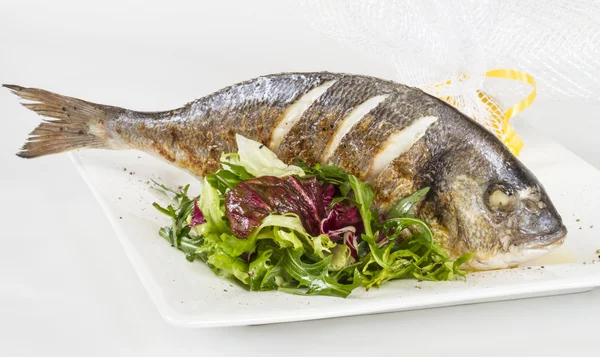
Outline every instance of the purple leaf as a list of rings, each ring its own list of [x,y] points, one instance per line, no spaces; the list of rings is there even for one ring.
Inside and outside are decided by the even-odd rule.
[[[197,200],[194,200],[194,207],[192,217],[189,225],[192,227],[202,224],[206,222],[204,215],[197,205]]]
[[[321,221],[321,233],[324,233],[328,235],[332,241],[338,241],[342,240],[343,244],[347,245],[350,249],[351,256],[356,260],[358,260],[358,253],[357,248],[359,235],[364,232],[364,228],[360,214],[357,207],[344,202],[340,202],[333,205],[326,218]]]
[[[336,203],[329,212],[326,218],[321,221],[321,233],[327,233],[331,231],[335,231],[350,226],[355,228],[355,232],[362,232],[363,230],[362,220],[358,209],[356,206],[344,205],[341,203]]]
[[[357,261],[359,260],[358,257],[358,252],[357,248],[358,244],[358,238],[356,234],[350,232],[346,232],[343,238],[343,243],[350,248],[350,253],[353,258]]]
[[[328,211],[329,206],[333,200],[337,193],[337,189],[336,188],[333,184],[329,184],[322,188],[322,195],[323,199],[322,199],[324,211]]]
[[[243,181],[233,189],[227,192],[225,201],[226,213],[231,225],[231,229],[235,236],[246,239],[260,224],[265,217],[272,213],[280,214],[291,213],[298,215],[305,229],[312,235],[318,235],[320,230],[320,223],[326,212],[322,206],[323,200],[321,186],[316,178],[302,179],[292,176],[281,178],[270,176],[264,176]]]
[[[343,239],[345,234],[348,233],[355,234],[357,229],[353,226],[347,226],[342,228],[334,230],[330,230],[326,232],[322,232],[325,233],[329,236],[332,241],[336,241],[341,240]]]

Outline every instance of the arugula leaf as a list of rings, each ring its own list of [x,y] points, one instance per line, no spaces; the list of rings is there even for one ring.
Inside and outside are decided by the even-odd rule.
[[[358,257],[361,259],[365,257],[368,253],[369,255],[370,249],[369,245],[366,241],[362,241],[358,244],[357,249]]]
[[[317,164],[312,167],[302,161],[298,160],[296,165],[302,168],[307,176],[315,176],[321,181],[332,184],[337,185],[341,185],[348,181],[348,174],[347,174],[337,166],[329,165],[323,165]]]
[[[170,205],[166,208],[163,207],[158,204],[159,203],[154,202],[152,205],[158,210],[162,213],[170,217],[174,217],[176,216],[176,212],[174,208]]]
[[[351,200],[347,197],[335,197],[328,206],[328,210],[332,210],[331,209],[336,203],[340,203],[344,201],[348,201]]]
[[[371,222],[373,218],[372,216],[371,207],[373,203],[374,198],[374,194],[372,190],[371,185],[361,182],[359,179],[352,175],[348,175],[348,181],[353,192],[355,201],[358,207],[363,221],[365,232],[368,237],[372,237],[373,235],[372,226]]]
[[[180,248],[181,240],[185,238],[190,238],[189,235],[190,229],[187,223],[188,217],[192,214],[194,207],[194,201],[187,196],[188,184],[180,193],[167,188],[164,185],[156,184],[167,191],[175,194],[174,200],[177,204],[177,209],[170,205],[165,208],[154,202],[153,205],[156,209],[172,218],[172,228],[165,227],[160,230],[159,234],[170,242],[173,247]]]
[[[189,188],[189,184],[185,186],[182,190],[178,191],[176,191],[164,185],[159,183],[152,179],[151,181],[157,186],[164,190],[165,191],[171,193],[175,195],[174,200],[178,201],[184,198],[187,198],[187,192]]]
[[[298,284],[291,275],[285,270],[284,265],[284,259],[279,259],[276,264],[271,267],[266,273],[260,285],[260,290],[264,291],[267,290],[275,290],[286,291],[285,289],[297,290],[292,287]]]
[[[261,284],[267,273],[272,267],[270,260],[271,256],[273,253],[273,249],[267,249],[257,254],[259,255],[249,264],[248,274],[250,281],[250,290],[256,291],[261,290]]]
[[[180,241],[179,249],[183,251],[186,255],[186,259],[191,262],[195,260],[197,249],[202,245],[204,241],[203,237],[198,237],[194,238],[190,237],[186,233],[186,236],[182,237]]]
[[[310,295],[329,295],[343,297],[347,297],[354,289],[360,285],[360,280],[355,273],[356,280],[350,284],[341,284],[333,279],[326,268],[330,263],[331,257],[327,257],[319,262],[312,264],[305,263],[301,261],[302,252],[289,249],[284,249],[284,268],[292,277],[298,281],[300,285],[308,288],[305,294]]]
[[[430,189],[429,187],[425,187],[402,199],[391,209],[390,209],[386,215],[386,218],[398,218],[403,217],[411,212],[414,206],[426,196]]]
[[[424,237],[427,241],[427,243],[431,245],[433,240],[433,234],[430,229],[428,225],[420,219],[407,217],[397,218],[389,219],[383,222],[381,226],[385,235],[391,240],[396,239],[399,235],[402,230],[411,226],[416,226],[424,231]]]
[[[475,253],[470,252],[472,253],[467,253],[462,255],[453,262],[453,270],[458,273],[464,272],[459,269],[459,268],[475,256]]]
[[[214,188],[218,190],[221,195],[225,194],[227,190],[234,189],[243,179],[239,176],[232,172],[227,170],[219,170],[215,173],[206,175],[206,181]]]

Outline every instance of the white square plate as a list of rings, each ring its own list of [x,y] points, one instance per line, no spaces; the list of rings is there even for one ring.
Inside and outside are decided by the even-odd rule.
[[[600,247],[600,172],[567,150],[553,142],[541,139],[528,127],[519,132],[526,144],[520,157],[542,182],[562,216],[569,233],[563,247],[538,260],[514,269],[470,274],[465,282],[460,281],[431,283],[406,280],[389,282],[382,287],[368,291],[358,287],[347,299],[317,296],[305,297],[276,292],[247,292],[242,287],[216,276],[201,261],[187,262],[183,253],[171,247],[157,232],[160,227],[169,223],[169,219],[150,206],[155,201],[166,203],[165,198],[152,188],[151,178],[172,188],[191,183],[193,193],[199,192],[199,183],[187,173],[150,156],[134,151],[115,151],[89,150],[70,154],[74,163],[100,203],[116,232],[134,268],[161,315],[172,324],[189,327],[227,326],[274,323],[404,310],[585,291],[600,285],[600,260],[596,252]]]

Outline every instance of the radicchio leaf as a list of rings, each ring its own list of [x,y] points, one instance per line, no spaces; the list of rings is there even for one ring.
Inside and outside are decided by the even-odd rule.
[[[325,219],[321,221],[321,233],[327,233],[331,231],[335,231],[350,226],[355,228],[355,232],[362,232],[363,228],[362,219],[356,206],[345,205],[341,203],[336,203],[331,209]]]
[[[358,237],[364,232],[364,228],[358,208],[345,202],[337,202],[327,211],[327,217],[321,221],[321,233],[329,236],[332,241],[341,241],[350,248],[350,255],[356,260],[358,260],[357,246],[358,244]],[[326,202],[324,193],[324,203],[327,208],[332,201],[336,190],[334,186],[333,190],[332,199]],[[325,190],[329,189],[326,186]]]
[[[350,253],[353,258],[358,261],[358,239],[356,234],[351,232],[346,232],[343,237],[343,240],[344,244],[350,248]]]
[[[330,205],[336,195],[337,191],[336,187],[332,184],[327,184],[329,185],[325,185],[322,189],[322,197],[323,207],[324,211],[328,211]]]
[[[334,198],[340,195],[338,188],[331,184],[322,185],[315,177],[308,179],[301,179],[291,176],[280,178],[272,176],[263,176],[257,178],[249,179],[241,182],[233,189],[227,192],[225,201],[226,213],[231,225],[231,230],[235,236],[243,239],[249,237],[256,228],[260,226],[263,219],[273,213],[279,214],[292,213],[298,215],[303,226],[310,235],[315,236],[322,234],[327,234],[331,240],[347,245],[353,258],[358,260],[357,246],[359,242],[359,238],[364,231],[363,220],[357,207],[347,201],[334,202]]]
[[[197,200],[194,200],[194,205],[192,217],[189,226],[193,227],[201,224],[206,223],[206,220],[203,213],[199,208],[197,204]]]
[[[321,186],[315,177],[308,179],[300,179],[294,176],[289,176],[282,178],[271,176],[262,176],[257,178],[246,180],[237,185],[234,189],[227,192],[225,201],[226,213],[231,225],[231,230],[238,238],[247,238],[261,223],[263,219],[272,213],[280,214],[291,213],[298,215],[304,227],[309,234],[316,236],[320,233],[320,223],[326,212],[322,206],[323,200]]]

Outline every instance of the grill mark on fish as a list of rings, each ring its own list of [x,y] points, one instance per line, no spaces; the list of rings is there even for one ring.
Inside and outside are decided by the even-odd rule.
[[[335,134],[328,144],[325,151],[320,160],[321,163],[327,162],[331,157],[341,142],[344,136],[348,134],[354,125],[359,122],[362,118],[377,107],[381,103],[390,96],[388,94],[384,94],[373,97],[367,100],[350,112],[339,124]]]
[[[388,138],[383,145],[383,149],[375,156],[367,174],[367,178],[369,179],[381,173],[392,161],[411,148],[415,142],[425,135],[426,131],[439,119],[433,115],[416,119],[412,123],[401,130],[393,132]]]
[[[306,75],[300,74],[266,76],[227,88],[210,96],[192,103],[189,116],[196,118],[201,131],[214,133],[213,143],[218,151],[230,152],[235,150],[235,133],[265,143],[270,140],[273,130],[282,118],[284,112],[304,94],[330,80],[334,79],[334,76],[326,73]]]
[[[273,150],[277,150],[286,136],[287,136],[289,132],[303,116],[305,112],[309,109],[318,98],[325,94],[328,90],[337,81],[331,80],[324,83],[317,87],[312,89],[308,92],[300,97],[297,101],[287,108],[283,115],[283,118],[278,122],[276,127],[272,130],[271,138],[268,146]]]
[[[385,142],[393,132],[402,130],[419,117],[435,115],[435,106],[424,99],[421,91],[410,88],[400,88],[392,94],[376,108],[362,118],[360,122],[354,125],[350,132],[345,136],[329,161],[333,165],[340,166],[361,179],[366,179],[368,173],[377,154],[383,150]],[[415,101],[418,96],[418,106]]]
[[[372,179],[372,183],[376,201],[378,205],[378,209],[382,211],[386,211],[398,200],[410,194],[423,186],[418,180],[418,176],[423,167],[423,163],[430,161],[431,154],[426,143],[426,138],[424,136],[412,145],[410,149],[396,158],[376,177]]]
[[[343,120],[354,110],[366,101],[375,96],[392,92],[394,88],[390,82],[375,80],[371,77],[342,75],[335,83],[306,110],[298,122],[291,129],[276,153],[283,158],[299,158],[311,164],[322,162],[322,156],[334,135],[338,130]]]

